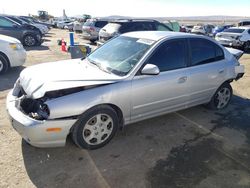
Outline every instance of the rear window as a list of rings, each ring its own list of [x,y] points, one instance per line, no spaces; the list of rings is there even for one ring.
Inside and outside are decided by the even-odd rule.
[[[210,63],[224,59],[224,53],[222,49],[219,46],[212,42],[208,40],[204,39],[190,39],[191,55],[192,59],[191,64],[192,66],[205,64]]]
[[[224,31],[224,32],[233,33],[242,33],[246,30],[244,29],[227,29],[225,30]]]
[[[102,28],[106,25],[107,25],[108,22],[106,21],[97,21],[95,24],[96,27],[101,28]]]
[[[105,25],[104,29],[107,31],[110,31],[108,30],[113,31],[119,31],[119,30],[121,26],[121,24],[119,23],[107,23],[109,24]]]
[[[237,25],[241,26],[250,25],[250,21],[244,21],[242,22],[241,22]]]

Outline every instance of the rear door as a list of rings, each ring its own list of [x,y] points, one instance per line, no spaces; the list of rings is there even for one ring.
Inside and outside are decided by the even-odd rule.
[[[224,57],[224,52],[220,46],[209,40],[200,38],[191,38],[189,40],[190,58],[190,62],[188,71],[188,75],[187,86],[189,89],[189,93],[190,97],[189,102],[191,106],[204,103],[210,101],[211,98],[220,85],[224,82],[226,71],[225,69],[226,61]]]
[[[164,113],[181,109],[186,107],[186,102],[188,101],[187,88],[187,71],[186,73],[187,65],[187,47],[185,39],[176,39],[169,41],[167,41],[160,45],[148,59],[145,64],[154,64],[158,66],[160,70],[160,75],[142,75],[139,73],[133,78],[132,83],[132,101],[131,120],[136,121]]]

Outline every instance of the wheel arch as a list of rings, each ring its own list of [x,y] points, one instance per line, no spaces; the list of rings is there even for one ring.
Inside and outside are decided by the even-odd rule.
[[[117,114],[119,122],[119,126],[118,124],[119,128],[121,128],[122,129],[124,125],[124,118],[123,113],[121,109],[121,108],[114,104],[110,103],[102,103],[104,104],[99,104],[91,107],[78,116],[79,117],[88,111],[95,108],[102,108],[104,106],[108,106],[115,110],[115,111]],[[75,125],[76,124],[72,125],[71,129],[70,129],[69,133],[71,133]]]
[[[1,55],[7,60],[8,66],[9,68],[10,66],[10,61],[7,55],[1,51],[0,50],[0,55]]]

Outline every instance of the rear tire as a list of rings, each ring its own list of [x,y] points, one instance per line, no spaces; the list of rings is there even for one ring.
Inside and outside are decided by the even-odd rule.
[[[230,84],[228,83],[224,83],[219,87],[213,96],[211,100],[208,104],[207,106],[211,109],[216,110],[221,110],[227,107],[231,100],[232,96],[232,88]]]
[[[74,142],[78,147],[92,150],[100,148],[107,144],[114,136],[118,128],[119,121],[118,118],[116,111],[114,109],[107,105],[101,105],[97,107],[95,107],[87,111],[82,115],[80,117],[76,123],[73,128],[72,134],[72,138]]]
[[[24,36],[23,41],[24,45],[29,47],[36,46],[38,42],[37,41],[35,36],[30,34]]]
[[[0,75],[4,74],[8,69],[9,68],[8,63],[8,61],[4,55],[0,54]]]

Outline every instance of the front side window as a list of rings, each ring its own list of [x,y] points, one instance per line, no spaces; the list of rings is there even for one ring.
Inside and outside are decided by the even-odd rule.
[[[200,65],[217,61],[224,59],[224,53],[222,49],[219,46],[212,42],[208,40],[204,39],[190,39],[190,48],[192,60],[191,61],[191,66]]]
[[[3,27],[13,27],[15,24],[12,22],[6,19],[2,18],[0,18],[0,26]]]
[[[120,36],[118,37],[113,39],[97,49],[91,54],[87,58],[89,62],[94,64],[100,68],[101,70],[109,72],[115,74],[119,76],[123,76],[129,73],[133,68],[140,60],[150,47],[153,45],[154,41],[151,40],[134,38],[128,37]]]
[[[161,72],[177,69],[187,67],[187,56],[186,43],[184,39],[177,39],[179,40],[168,41],[159,46],[147,62],[148,64],[152,64],[157,65]]]

